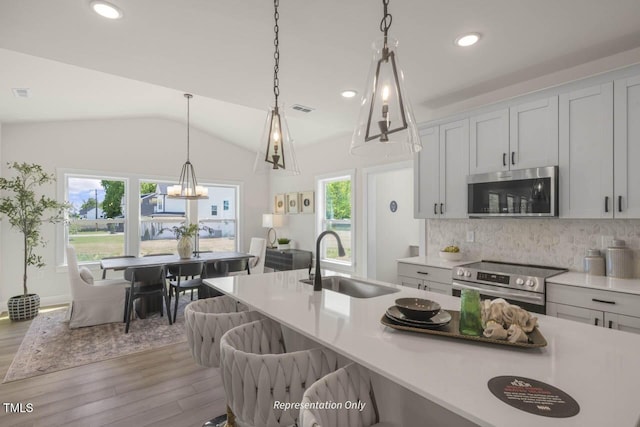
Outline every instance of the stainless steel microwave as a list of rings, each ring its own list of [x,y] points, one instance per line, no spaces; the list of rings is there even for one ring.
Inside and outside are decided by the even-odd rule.
[[[470,217],[558,217],[558,166],[505,171],[467,176],[468,192],[468,213]]]

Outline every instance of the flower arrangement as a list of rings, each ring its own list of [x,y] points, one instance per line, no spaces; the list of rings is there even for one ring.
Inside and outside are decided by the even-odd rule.
[[[177,239],[184,237],[191,238],[195,236],[199,229],[197,223],[193,223],[188,225],[183,224],[183,225],[171,227]]]

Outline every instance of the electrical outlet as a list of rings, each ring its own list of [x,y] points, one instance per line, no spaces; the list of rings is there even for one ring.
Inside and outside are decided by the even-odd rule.
[[[475,232],[473,231],[467,231],[466,234],[466,242],[470,242],[470,243],[475,241]]]
[[[606,248],[612,245],[613,236],[602,235],[601,238],[601,248]]]

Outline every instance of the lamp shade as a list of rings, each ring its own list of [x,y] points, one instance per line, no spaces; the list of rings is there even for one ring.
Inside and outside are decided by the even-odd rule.
[[[283,216],[278,214],[263,214],[262,217],[262,225],[264,228],[281,227],[283,224]]]

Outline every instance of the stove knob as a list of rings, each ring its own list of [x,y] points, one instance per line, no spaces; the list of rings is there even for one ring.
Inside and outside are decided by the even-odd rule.
[[[471,276],[471,272],[469,271],[465,271],[464,274],[465,277],[469,277]]]
[[[515,282],[515,283],[517,283],[515,284],[520,286],[524,284],[524,280],[521,278],[517,278]]]
[[[535,281],[531,279],[527,279],[525,283],[526,286],[529,287],[534,287],[536,283],[535,282]]]
[[[464,275],[464,271],[463,270],[459,268],[459,269],[456,270],[456,275],[458,276],[462,276]]]

